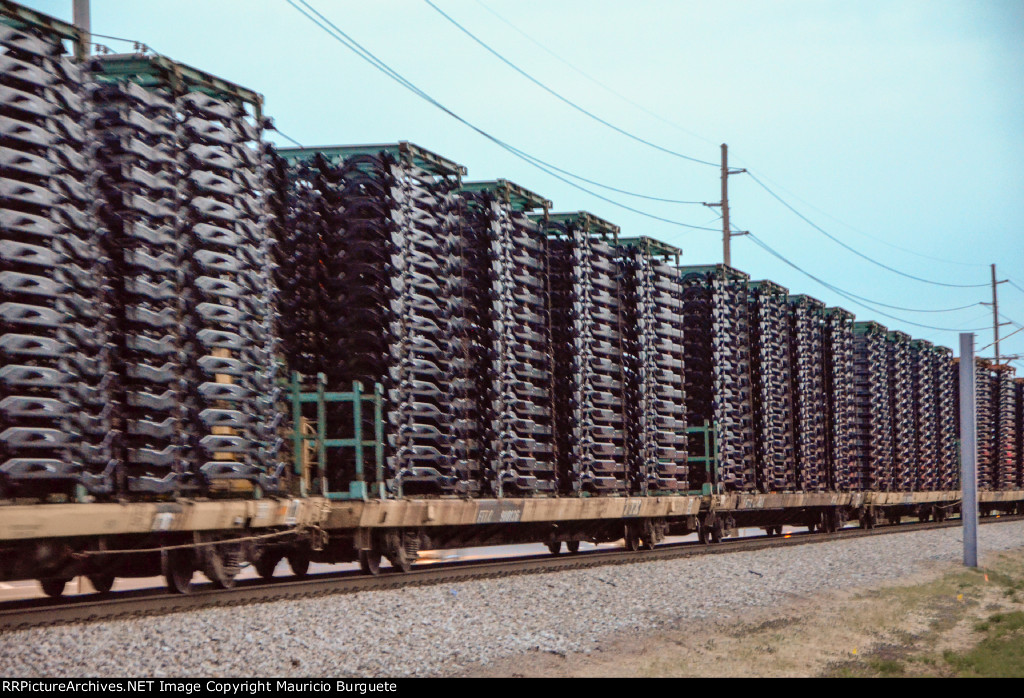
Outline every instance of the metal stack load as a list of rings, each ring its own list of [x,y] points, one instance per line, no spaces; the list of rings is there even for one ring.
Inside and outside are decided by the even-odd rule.
[[[937,453],[938,489],[943,490],[953,490],[959,487],[960,478],[959,455],[957,444],[959,429],[959,417],[957,397],[958,383],[957,377],[958,367],[954,360],[950,348],[935,346],[931,349],[934,356],[934,385],[936,394],[937,414]]]
[[[853,445],[855,426],[854,339],[853,324],[855,315],[841,308],[834,307],[825,309],[824,345],[825,351],[824,375],[827,415],[825,440],[828,469],[828,484],[830,489],[841,491],[862,489],[859,471],[854,468]]]
[[[578,493],[611,494],[625,493],[628,489],[626,444],[624,434],[625,422],[623,338],[616,240],[619,228],[586,212],[568,214],[553,214],[548,217],[547,230],[551,260],[552,323],[555,330],[556,415],[560,422],[556,429],[561,441],[559,451],[563,488]]]
[[[624,291],[624,310],[627,364],[627,434],[630,459],[631,491],[637,493],[672,492],[689,488],[686,424],[683,324],[683,295],[676,267],[666,262],[673,257],[676,262],[681,251],[649,238],[619,239],[623,249]]]
[[[751,347],[751,374],[753,378],[753,411],[756,440],[755,452],[758,489],[763,492],[792,491],[796,488],[792,392],[790,364],[790,332],[788,318],[788,290],[770,281],[749,283],[748,307]]]
[[[910,347],[913,390],[912,403],[914,410],[915,455],[917,466],[916,479],[912,489],[918,491],[933,491],[939,489],[941,474],[939,452],[939,405],[937,399],[938,395],[935,382],[935,367],[936,355],[932,344],[924,340],[914,340]]]
[[[491,493],[507,495],[554,494],[557,488],[551,384],[552,376],[551,332],[548,306],[547,241],[540,224],[526,215],[533,210],[547,211],[551,202],[512,183],[502,180],[463,184],[467,221],[479,237],[479,260],[470,264],[470,272],[481,274],[478,319],[480,334],[476,342],[482,363],[473,371],[474,389],[481,405],[481,450],[489,465],[488,486]]]
[[[276,359],[275,295],[263,197],[265,190],[260,126],[245,108],[261,103],[259,95],[160,57],[112,55],[93,60],[91,92],[100,142],[97,159],[101,171],[103,244],[110,255],[118,363],[123,367],[116,396],[124,427],[125,486],[129,491],[168,494],[199,488],[206,491],[277,490],[283,470],[275,377]]]
[[[996,489],[997,477],[996,468],[998,461],[998,454],[996,450],[996,438],[998,422],[996,383],[990,362],[982,359],[976,359],[975,364],[976,433],[977,445],[977,488],[984,490]]]
[[[321,201],[338,215],[338,253],[333,240],[323,243],[328,251],[326,324],[336,328],[336,350],[319,358],[325,368],[340,357],[343,364],[327,375],[333,384],[382,382],[387,390],[387,454],[385,480],[396,494],[468,493],[479,487],[479,463],[468,464],[453,456],[452,443],[465,435],[452,432],[451,391],[454,372],[463,370],[461,349],[452,345],[458,335],[458,318],[464,316],[461,272],[451,275],[460,265],[461,227],[457,190],[463,167],[405,141],[399,144],[281,149],[278,153],[298,169],[306,161],[330,164],[331,194]],[[355,475],[354,453],[337,449],[327,466],[328,490],[345,492]],[[296,179],[296,196],[302,196],[302,183]]]
[[[81,68],[64,55],[61,41],[74,31],[57,22],[44,29],[17,21],[19,28],[0,23],[0,370],[0,496],[76,496],[80,485],[95,495],[110,494],[114,485],[114,415],[108,399],[111,376],[103,268],[107,261],[100,250],[92,211],[96,194],[90,183],[92,138],[86,129],[88,108],[83,99]]]
[[[441,283],[442,341],[448,348],[450,359],[444,362],[445,401],[449,408],[450,433],[447,457],[451,467],[460,477],[459,491],[472,495],[493,491],[487,435],[491,407],[490,384],[488,373],[488,350],[490,335],[488,258],[489,246],[486,232],[475,219],[477,202],[469,200],[463,193],[444,192],[438,214],[447,222],[441,227],[439,238],[442,244],[438,279]]]
[[[685,327],[684,331],[687,416],[689,426],[717,425],[718,447],[720,461],[719,483],[729,491],[751,491],[755,489],[754,434],[747,297],[749,276],[724,265],[709,266],[684,266],[679,269],[684,290]],[[691,489],[700,489],[703,482],[691,477]],[[690,474],[701,474],[700,469]]]
[[[917,439],[915,424],[915,415],[913,365],[909,335],[901,332],[891,330],[887,336],[887,353],[886,357],[889,374],[890,394],[890,407],[893,423],[893,488],[899,491],[910,492],[916,489],[918,472]]]
[[[862,490],[879,491],[889,491],[892,483],[892,416],[890,404],[886,346],[887,328],[875,322],[854,322],[854,374],[855,420],[853,448],[855,472],[860,474]]]
[[[802,491],[821,491],[827,487],[826,414],[821,408],[826,402],[824,367],[824,303],[803,294],[789,297],[790,362],[792,382],[793,422],[795,435],[796,487]]]
[[[184,460],[185,443],[183,339],[184,285],[179,273],[184,264],[185,251],[178,232],[179,191],[177,125],[173,97],[165,91],[149,91],[130,82],[92,83],[90,92],[95,111],[95,127],[101,143],[95,155],[102,195],[98,221],[104,230],[103,248],[110,257],[111,325],[118,375],[112,398],[124,436],[119,451],[126,469],[119,488],[134,492],[171,493],[194,483]]]
[[[392,282],[399,246],[403,239],[389,213],[388,198],[395,181],[387,155],[365,154],[344,157],[330,150],[281,150],[274,160],[272,184],[285,190],[272,193],[270,206],[287,210],[276,218],[274,230],[277,240],[281,308],[284,355],[289,369],[307,375],[323,374],[326,385],[333,389],[349,389],[353,380],[389,382],[389,369],[392,365],[391,348],[399,332],[399,315],[394,306],[399,291]],[[346,492],[355,479],[356,463],[350,452],[334,449],[322,465],[328,492]],[[333,406],[328,417],[333,424],[353,423],[347,405]]]
[[[278,290],[279,324],[282,351],[290,370],[309,375],[324,372],[329,384],[334,384],[345,369],[345,357],[325,364],[322,357],[338,353],[341,325],[331,317],[338,316],[338,302],[345,303],[344,298],[334,298],[337,284],[342,280],[336,275],[329,277],[327,271],[341,253],[342,224],[340,218],[341,207],[337,200],[340,195],[337,169],[322,159],[299,163],[292,167],[271,149],[267,155],[267,184],[268,232],[274,240],[275,279]]]
[[[997,489],[1015,489],[1017,485],[1017,457],[1020,446],[1016,427],[1017,411],[1017,399],[1014,370],[1009,364],[994,365],[995,419],[996,423],[995,442],[996,461],[993,465],[994,484]]]
[[[190,466],[209,482],[245,480],[275,490],[285,467],[280,460],[283,440],[277,433],[281,418],[277,403],[281,390],[276,384],[278,346],[272,244],[267,228],[265,155],[261,141],[262,127],[239,100],[194,89],[178,96],[176,107],[182,121],[180,130],[183,208],[179,212],[186,263],[184,267],[187,359],[185,375],[189,385],[186,402],[191,441],[189,450]]]

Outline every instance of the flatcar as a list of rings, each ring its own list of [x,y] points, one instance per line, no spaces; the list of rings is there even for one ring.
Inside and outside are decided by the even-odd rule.
[[[709,544],[749,525],[777,534],[786,524],[833,532],[852,519],[867,527],[908,517],[942,519],[959,508],[958,366],[952,352],[723,265],[681,265],[681,250],[646,236],[625,236],[617,225],[586,212],[555,213],[546,198],[506,180],[472,182],[460,164],[410,143],[275,149],[263,137],[270,127],[260,94],[192,67],[149,53],[73,56],[64,47],[81,39],[76,27],[5,1],[0,17],[0,580],[39,579],[46,593],[57,597],[71,577],[84,574],[101,593],[118,577],[164,575],[171,591],[187,592],[197,570],[219,586],[231,586],[243,565],[269,577],[283,558],[299,576],[314,562],[357,561],[373,575],[384,560],[407,570],[422,549],[527,542],[576,553],[582,540],[651,548],[668,535],[694,532]],[[976,363],[979,480],[983,513],[1024,511],[1024,469],[1021,451],[1024,386],[1007,364]]]

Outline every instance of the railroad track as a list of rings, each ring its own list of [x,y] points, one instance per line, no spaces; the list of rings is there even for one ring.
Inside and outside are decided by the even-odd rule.
[[[916,532],[961,526],[960,520],[883,526],[871,529],[848,528],[836,533],[799,533],[778,537],[761,536],[725,539],[721,544],[707,545],[694,542],[663,544],[650,551],[598,550],[572,554],[523,556],[490,561],[456,561],[415,567],[408,573],[384,571],[377,577],[356,572],[328,573],[302,579],[246,580],[231,589],[217,589],[210,585],[197,585],[189,595],[171,594],[160,589],[124,591],[104,596],[83,596],[64,599],[44,599],[10,602],[0,605],[0,632],[30,627],[105,620],[144,615],[159,615],[218,606],[233,606],[411,586],[420,586],[487,578],[717,554],[723,554],[909,532]],[[983,517],[979,523],[986,524],[1024,520],[1024,516]]]

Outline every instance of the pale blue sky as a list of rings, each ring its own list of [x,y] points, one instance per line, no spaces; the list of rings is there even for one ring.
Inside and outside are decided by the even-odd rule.
[[[863,253],[913,275],[957,283],[987,283],[991,261],[1024,288],[1024,7],[1019,0],[831,2],[803,0],[759,1],[435,0],[438,6],[517,64],[577,103],[648,140],[701,159],[718,162],[718,143],[729,142],[733,165],[749,167],[806,216]],[[306,145],[409,140],[468,166],[470,179],[509,178],[554,200],[556,210],[588,210],[621,225],[625,234],[654,236],[683,247],[686,264],[721,261],[721,233],[687,230],[632,214],[570,187],[513,157],[367,66],[282,0],[92,0],[94,32],[138,39],[171,57],[260,91],[281,130]],[[653,151],[587,119],[525,80],[458,31],[421,0],[309,0],[314,7],[429,94],[494,135],[557,166],[621,188],[672,198],[711,201],[719,197],[718,170]],[[902,278],[856,257],[797,219],[743,174],[730,179],[733,220],[810,272],[849,292],[888,304],[913,308],[946,308],[990,299],[990,290],[942,288]],[[773,258],[744,237],[733,240],[733,266],[896,328],[955,348],[956,333],[920,328],[857,306]],[[951,313],[886,312],[914,322],[953,328],[991,327],[991,309],[979,306]],[[622,202],[678,221],[716,227],[715,212],[703,207],[660,204],[609,193]],[[658,119],[588,80],[517,33],[496,12],[566,60],[665,120]],[[1024,324],[1024,292],[1002,284],[999,303],[1006,315]],[[34,0],[26,4],[67,20],[71,14],[71,0]],[[1004,342],[1003,353],[1024,352],[1023,332]],[[979,333],[979,348],[991,342],[991,329]],[[957,263],[927,259],[889,245]],[[124,44],[96,39],[118,50]]]

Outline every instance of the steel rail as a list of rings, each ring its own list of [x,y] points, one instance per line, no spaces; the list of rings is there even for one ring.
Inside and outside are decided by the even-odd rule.
[[[144,615],[161,615],[218,606],[234,606],[414,586],[425,586],[479,579],[681,558],[712,554],[724,554],[837,541],[873,536],[917,532],[962,526],[959,518],[942,522],[887,525],[869,529],[847,528],[835,533],[800,533],[779,537],[759,536],[725,539],[719,544],[703,544],[696,542],[664,544],[649,550],[597,550],[573,554],[535,555],[484,561],[459,561],[416,566],[408,573],[383,571],[377,577],[358,572],[326,573],[300,579],[282,577],[271,580],[247,580],[230,589],[216,589],[210,584],[199,584],[190,595],[171,594],[161,590],[135,590],[103,595],[86,595],[62,599],[42,599],[0,603],[0,632],[32,627],[80,622],[92,622]],[[1024,516],[994,516],[981,519],[986,524],[1024,520]]]

